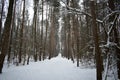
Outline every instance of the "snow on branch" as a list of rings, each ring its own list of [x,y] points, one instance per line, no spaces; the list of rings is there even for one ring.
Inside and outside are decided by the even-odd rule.
[[[92,18],[91,14],[85,12],[79,9],[73,8],[69,6],[62,0],[61,1],[64,5],[65,3],[65,5],[68,9],[77,13],[78,15],[78,13],[86,15]],[[103,22],[104,22],[111,16],[115,14],[120,14],[120,11],[116,10],[118,11],[114,11],[109,14],[102,20],[96,19],[96,21],[103,24]]]
[[[118,16],[116,16],[113,22],[112,23],[112,24],[108,32],[108,36],[109,36],[113,29],[116,21],[117,21]]]
[[[112,31],[114,27],[116,20],[117,22],[118,16],[116,16],[114,20],[110,26],[110,28],[108,32],[107,31],[105,28],[104,21],[105,23],[107,19],[108,20],[110,16],[118,14],[120,14],[120,11],[116,10],[117,11],[113,11],[101,20],[97,19],[96,20],[97,22],[102,24],[103,30],[104,28],[105,34],[106,36],[110,36],[109,35]],[[73,8],[68,5],[62,0],[61,1],[65,6],[66,8],[74,12],[76,12],[76,14],[80,14],[81,16],[81,14],[86,15],[91,18],[92,18],[92,15],[81,10],[76,8]]]
[[[111,16],[115,14],[120,14],[120,11],[116,10],[118,11],[113,11],[105,17],[104,18],[102,21],[104,22]]]
[[[64,3],[67,8],[68,9],[74,11],[74,12],[83,14],[88,16],[92,18],[92,15],[83,11],[79,9],[73,8],[69,6],[63,1],[61,0],[62,2],[63,3]],[[104,22],[98,19],[96,19],[97,22],[102,23]]]

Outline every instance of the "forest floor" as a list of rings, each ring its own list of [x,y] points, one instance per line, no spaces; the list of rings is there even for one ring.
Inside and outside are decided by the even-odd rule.
[[[7,64],[4,64],[3,72],[4,73],[0,74],[0,80],[96,80],[96,69],[92,68],[94,69],[89,68],[85,68],[81,66],[82,67],[76,67],[76,63],[73,63],[72,61],[65,58],[62,58],[61,55],[58,56],[49,60],[48,59],[44,61],[38,62],[30,62],[30,64],[29,65],[21,66],[12,66],[8,67]]]

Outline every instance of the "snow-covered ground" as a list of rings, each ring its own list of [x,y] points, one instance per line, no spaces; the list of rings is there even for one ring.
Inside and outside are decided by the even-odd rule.
[[[96,80],[96,71],[95,69],[91,69],[87,68],[76,67],[76,64],[73,64],[71,60],[67,60],[66,58],[62,58],[60,54],[59,56],[51,59],[52,60],[47,60],[39,62],[32,62],[28,65],[22,66],[15,67],[17,66],[10,66],[9,68],[6,66],[4,66],[3,72],[4,73],[0,74],[0,80]]]

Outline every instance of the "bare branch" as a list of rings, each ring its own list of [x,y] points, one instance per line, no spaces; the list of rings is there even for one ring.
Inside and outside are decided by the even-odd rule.
[[[109,36],[113,29],[116,21],[117,21],[118,16],[116,16],[113,22],[112,23],[112,24],[108,32],[108,36]]]

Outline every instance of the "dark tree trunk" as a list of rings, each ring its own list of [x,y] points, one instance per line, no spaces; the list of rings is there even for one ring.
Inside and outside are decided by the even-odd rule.
[[[92,30],[93,28],[92,32],[93,31],[94,42],[95,46],[95,51],[96,63],[96,67],[97,71],[96,69],[97,73],[96,71],[97,75],[97,80],[102,80],[102,66],[101,55],[99,45],[98,32],[97,26],[96,19],[95,6],[94,1],[91,1],[91,12],[93,20],[92,19],[93,25],[91,26],[93,26]]]
[[[36,63],[37,59],[37,21],[38,17],[37,19],[38,15],[38,6],[39,0],[34,0],[34,11],[33,24],[33,32],[34,38],[33,36],[34,40],[33,38],[34,42],[34,46],[33,44],[34,48],[34,58]],[[40,52],[39,55],[41,54]]]
[[[0,19],[0,49],[1,51],[2,41],[2,19],[4,7],[4,0],[2,0],[2,7]]]
[[[44,35],[43,30],[43,17],[44,19],[43,14],[44,8],[44,4],[43,0],[42,1],[42,15],[41,28],[41,50],[42,58],[44,53],[43,50],[43,45],[44,47],[43,41],[44,43],[43,38],[43,33]]]
[[[8,50],[9,40],[10,33],[11,27],[12,16],[13,8],[14,0],[9,0],[9,5],[7,17],[5,22],[3,34],[2,40],[2,44],[0,58],[0,73],[2,73],[2,71],[4,60]]]
[[[4,7],[4,0],[2,0],[2,7],[0,20],[0,40],[2,36],[1,37],[2,27],[2,19]]]
[[[8,56],[7,61],[10,62],[10,57],[12,46],[12,41],[13,37],[12,39],[13,35],[13,31],[15,26],[14,23],[15,17],[13,17],[12,18],[12,23],[10,24],[12,24],[11,28],[12,26],[10,33],[10,39],[9,43]],[[16,6],[16,2],[15,0],[14,11],[13,16],[15,15]]]
[[[23,9],[23,13],[22,16],[23,14],[22,19],[22,23],[20,31],[20,44],[19,57],[19,63],[21,63],[21,62],[22,58],[21,60],[22,54],[22,52],[23,48],[22,50],[23,44],[23,36],[24,24],[25,12],[25,0],[24,1]]]

